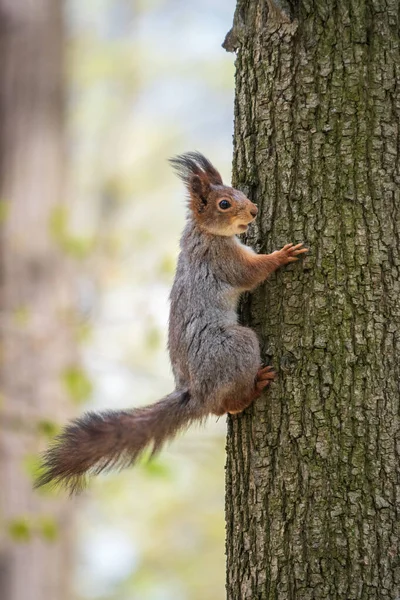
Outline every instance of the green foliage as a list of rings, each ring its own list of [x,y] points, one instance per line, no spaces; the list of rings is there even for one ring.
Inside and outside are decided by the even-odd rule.
[[[50,542],[54,542],[58,538],[59,532],[59,528],[57,522],[53,517],[45,515],[37,516],[33,515],[29,516],[24,515],[10,520],[7,524],[7,530],[8,534],[12,540],[18,543],[25,543],[30,542],[33,536],[38,535]]]
[[[38,519],[37,526],[37,531],[41,534],[43,538],[50,542],[54,542],[58,538],[59,532],[59,528],[57,523],[53,517],[47,516],[42,516]]]
[[[36,480],[42,475],[43,471],[42,463],[41,458],[38,454],[27,454],[22,461],[22,467],[24,471],[33,485]],[[49,484],[38,488],[40,489],[35,490],[35,495],[50,497],[57,497],[58,493],[57,488]],[[58,431],[57,427],[56,434]]]
[[[40,472],[40,457],[36,454],[27,454],[22,461],[22,465],[25,472],[33,482],[38,476]]]
[[[49,419],[43,419],[38,421],[37,425],[37,429],[38,433],[46,438],[51,439],[55,437],[59,433],[60,429],[59,424]]]
[[[66,206],[56,205],[51,212],[49,224],[50,232],[56,241],[60,241],[64,239],[68,226],[68,219]]]
[[[93,386],[91,381],[83,369],[78,366],[70,366],[64,370],[61,377],[63,385],[71,399],[76,403],[80,404],[87,400],[91,395],[93,390]]]
[[[172,476],[171,468],[166,461],[158,458],[147,458],[141,462],[140,467],[143,473],[153,478],[159,478],[168,479]]]
[[[43,472],[42,468],[42,464],[41,457],[37,454],[27,454],[22,461],[22,467],[31,482],[33,487],[34,482],[38,479]],[[56,498],[58,495],[58,491],[56,487],[49,484],[39,488],[34,491],[35,495],[45,496],[49,498],[52,497]]]
[[[4,199],[0,199],[0,224],[4,223],[6,220],[9,214],[10,208],[10,203]]]
[[[49,222],[49,231],[52,238],[55,241],[62,251],[76,259],[84,259],[93,251],[94,245],[94,239],[90,237],[72,235],[70,232],[69,221],[67,207],[57,204],[51,212]]]
[[[20,517],[9,521],[8,526],[8,532],[10,536],[14,541],[19,542],[27,542],[31,540],[32,534],[32,526],[29,522],[27,517]]]
[[[166,255],[161,260],[159,265],[160,275],[168,276],[168,279],[172,277],[175,271],[176,265],[176,260],[175,256],[170,255]]]
[[[13,319],[16,324],[20,327],[24,327],[28,324],[30,317],[30,311],[28,307],[24,306],[20,306],[13,311]]]
[[[80,321],[76,326],[75,333],[75,337],[79,344],[80,343],[85,343],[89,341],[91,339],[93,331],[93,327],[92,326],[89,322],[85,321]]]
[[[156,350],[160,345],[162,337],[161,333],[158,327],[154,326],[149,327],[146,337],[146,345],[149,350]]]

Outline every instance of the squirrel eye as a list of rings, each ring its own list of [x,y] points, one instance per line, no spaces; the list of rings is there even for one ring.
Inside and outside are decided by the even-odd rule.
[[[227,200],[224,199],[219,202],[219,207],[223,210],[225,210],[231,207],[231,203]]]

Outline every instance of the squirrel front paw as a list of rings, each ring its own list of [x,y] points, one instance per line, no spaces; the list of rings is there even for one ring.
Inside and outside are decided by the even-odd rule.
[[[291,244],[287,244],[280,250],[276,251],[272,254],[278,258],[282,265],[285,265],[298,260],[298,255],[308,252],[308,248],[303,248],[303,243],[300,243],[296,245]]]

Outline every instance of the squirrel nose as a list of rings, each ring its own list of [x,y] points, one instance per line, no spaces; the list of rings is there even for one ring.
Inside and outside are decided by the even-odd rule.
[[[256,217],[256,216],[258,212],[258,208],[255,206],[250,210],[250,214],[254,217]]]

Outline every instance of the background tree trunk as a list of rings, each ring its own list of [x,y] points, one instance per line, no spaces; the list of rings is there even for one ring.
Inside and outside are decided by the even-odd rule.
[[[225,46],[238,49],[236,81],[234,183],[260,206],[260,217],[248,240],[259,252],[270,252],[288,242],[304,241],[311,250],[309,258],[280,272],[243,302],[243,319],[260,333],[265,358],[280,372],[277,384],[242,416],[230,418],[227,448],[227,590],[229,600],[393,599],[400,597],[399,443],[400,319],[400,137],[400,68],[399,5],[397,0],[355,0],[279,2],[256,0],[239,0],[233,29]]]
[[[34,453],[38,451],[40,434],[52,434],[54,417],[64,420],[69,409],[62,387],[63,376],[75,359],[71,331],[71,298],[70,277],[52,235],[52,225],[63,197],[63,81],[61,2],[57,0],[0,0],[0,336],[0,571],[0,599],[5,600],[70,600],[69,578],[71,529],[71,504],[33,491],[31,472]]]

